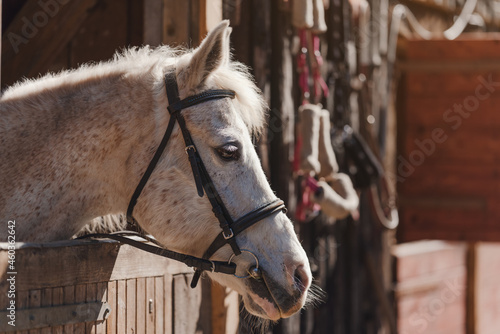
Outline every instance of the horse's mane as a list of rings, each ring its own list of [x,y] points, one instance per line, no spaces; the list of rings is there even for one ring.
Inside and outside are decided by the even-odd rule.
[[[1,100],[5,100],[24,97],[41,92],[46,92],[63,85],[74,85],[86,81],[90,78],[103,78],[104,80],[111,75],[116,73],[145,75],[145,78],[153,78],[158,87],[152,87],[157,94],[164,94],[163,77],[168,69],[175,65],[177,60],[190,58],[193,50],[162,46],[155,48],[145,47],[134,47],[117,51],[111,60],[84,64],[75,69],[65,70],[55,73],[49,73],[37,78],[21,80],[4,91]],[[211,75],[214,84],[223,89],[229,89],[236,92],[236,103],[240,104],[237,109],[251,133],[259,133],[263,127],[266,116],[267,106],[249,71],[248,67],[236,61],[231,61],[217,69]]]

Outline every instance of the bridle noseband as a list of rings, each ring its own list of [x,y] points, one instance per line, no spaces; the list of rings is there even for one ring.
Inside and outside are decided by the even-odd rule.
[[[165,75],[166,90],[169,103],[168,110],[171,116],[165,134],[152,159],[133,194],[127,210],[127,222],[134,224],[138,224],[133,217],[133,210],[141,193],[154,170],[166,147],[176,122],[178,123],[186,145],[185,149],[191,166],[198,194],[201,198],[206,193],[211,204],[213,212],[217,219],[222,230],[205,252],[202,258],[195,257],[148,245],[142,245],[155,248],[148,251],[186,263],[189,267],[197,268],[190,287],[196,286],[202,272],[206,270],[234,275],[236,271],[236,266],[232,261],[233,257],[240,255],[242,251],[235,240],[236,236],[246,229],[263,219],[277,212],[286,210],[283,200],[276,199],[246,214],[235,221],[231,217],[209,175],[186,126],[185,120],[181,113],[183,109],[212,100],[235,97],[235,92],[230,90],[208,90],[199,94],[191,96],[181,100],[179,96],[177,81],[176,80],[175,70]],[[229,244],[234,254],[227,262],[209,260],[212,255],[225,244]],[[139,247],[145,251],[144,247]]]

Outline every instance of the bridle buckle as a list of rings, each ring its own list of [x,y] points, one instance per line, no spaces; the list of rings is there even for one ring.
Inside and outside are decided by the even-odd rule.
[[[223,231],[222,233],[223,237],[227,240],[233,237],[234,235],[233,231],[230,227],[229,229],[229,233],[230,231],[229,235],[225,235],[227,234]]]
[[[186,146],[185,149],[186,154],[189,154],[188,150],[189,151],[191,149],[194,151],[192,152],[196,152],[196,149],[194,145],[188,145],[190,146]]]

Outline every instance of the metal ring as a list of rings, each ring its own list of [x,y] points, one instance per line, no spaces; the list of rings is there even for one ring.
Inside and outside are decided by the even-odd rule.
[[[259,266],[259,262],[258,259],[255,254],[254,254],[250,251],[246,249],[241,249],[241,252],[244,253],[248,253],[254,257],[256,263],[255,266],[258,270]],[[248,270],[247,268],[248,275],[244,276],[239,276],[235,274],[233,274],[233,275],[238,278],[247,278],[252,277],[250,273],[249,274]],[[233,258],[237,256],[233,253],[229,259],[227,264],[231,264]]]
[[[215,270],[215,265],[214,261],[210,260],[209,260],[211,263],[212,266],[211,269],[212,274]]]

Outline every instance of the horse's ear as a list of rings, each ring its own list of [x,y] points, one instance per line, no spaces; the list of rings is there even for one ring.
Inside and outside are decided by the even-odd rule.
[[[193,89],[201,85],[211,73],[219,67],[229,63],[230,56],[229,37],[232,29],[229,26],[229,20],[224,20],[209,33],[198,48],[194,50],[193,54],[186,69],[187,72],[185,76],[186,80],[185,83],[188,89]]]

